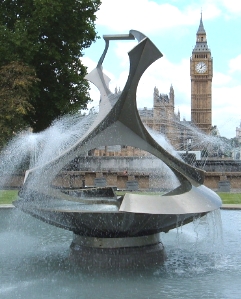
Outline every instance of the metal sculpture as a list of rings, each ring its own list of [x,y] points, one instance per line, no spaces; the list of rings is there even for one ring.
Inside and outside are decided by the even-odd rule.
[[[103,37],[106,44],[104,51],[96,67],[86,78],[97,86],[101,95],[99,113],[94,123],[79,141],[60,156],[43,166],[35,169],[31,169],[27,172],[23,187],[19,194],[19,198],[14,204],[24,211],[48,223],[73,231],[75,235],[73,243],[82,246],[107,248],[143,246],[160,243],[159,233],[189,222],[195,217],[201,216],[220,207],[221,201],[218,195],[203,185],[204,177],[204,172],[187,164],[173,156],[165,150],[150,135],[141,121],[136,104],[136,92],[139,81],[142,75],[151,64],[163,55],[145,34],[131,29],[128,35],[107,35]],[[51,186],[51,182],[57,174],[64,166],[75,158],[91,149],[101,146],[111,146],[113,145],[125,145],[137,147],[150,153],[160,159],[170,168],[180,181],[180,186],[164,195],[145,195],[128,193],[122,198],[116,197],[112,189],[79,190],[79,192],[72,193],[64,192]],[[102,72],[102,65],[111,40],[125,40],[128,39],[136,39],[139,43],[129,52],[130,66],[129,75],[123,91],[117,95],[112,93],[108,87],[109,78]],[[105,210],[108,206],[113,208]]]

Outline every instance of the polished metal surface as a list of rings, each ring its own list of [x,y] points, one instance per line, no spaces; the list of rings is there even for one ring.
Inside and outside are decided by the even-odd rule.
[[[151,235],[138,237],[113,238],[102,238],[90,237],[82,236],[74,234],[73,243],[80,246],[92,247],[101,248],[119,248],[136,247],[152,245],[156,244],[161,243],[159,233]]]
[[[201,213],[166,214],[134,213],[130,213],[117,211],[108,211],[104,210],[102,205],[100,210],[98,209],[98,205],[90,206],[88,210],[81,206],[78,209],[73,207],[67,210],[65,205],[60,206],[58,202],[50,205],[48,199],[47,199],[38,204],[34,201],[30,202],[19,201],[15,202],[15,205],[25,212],[47,223],[72,231],[76,234],[83,236],[102,238],[119,238],[145,236],[155,234],[161,232],[167,232],[172,229],[190,222],[195,218],[201,217],[207,213]]]
[[[191,221],[195,217],[201,216],[220,207],[221,201],[218,195],[203,185],[204,179],[204,172],[183,162],[172,155],[153,139],[146,129],[141,120],[136,105],[136,92],[139,81],[144,72],[153,62],[162,57],[161,53],[148,37],[137,31],[131,29],[128,35],[107,35],[103,37],[106,43],[104,51],[95,69],[87,75],[87,79],[96,85],[100,92],[101,98],[98,116],[93,124],[77,143],[58,157],[41,167],[31,169],[26,173],[24,185],[20,195],[21,199],[14,203],[19,208],[44,221],[57,226],[63,227],[83,236],[94,237],[118,237],[150,235],[163,231],[167,231],[172,228]],[[126,194],[120,202],[117,198],[111,200],[111,204],[115,207],[115,211],[100,210],[97,206],[104,203],[97,200],[94,204],[83,197],[76,197],[70,194],[66,194],[51,187],[51,182],[59,171],[68,163],[76,157],[85,153],[89,150],[103,146],[113,146],[116,145],[126,145],[136,147],[146,151],[160,159],[170,168],[179,180],[180,186],[168,193],[161,196],[156,196],[133,194]],[[116,95],[111,92],[108,85],[109,79],[103,72],[102,65],[111,40],[134,39],[138,41],[137,45],[128,53],[130,62],[129,76],[122,92]],[[86,210],[86,204],[90,206],[90,210]],[[72,207],[74,201],[78,206]],[[65,201],[65,208],[61,203]]]

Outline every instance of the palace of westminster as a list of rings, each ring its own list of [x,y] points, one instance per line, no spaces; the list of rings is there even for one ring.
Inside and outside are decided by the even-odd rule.
[[[139,114],[144,124],[152,130],[157,132],[163,134],[166,138],[176,150],[186,150],[187,144],[187,140],[193,139],[194,129],[209,135],[212,131],[212,88],[213,66],[213,61],[210,50],[207,44],[206,34],[201,16],[200,23],[196,35],[196,45],[192,51],[192,55],[190,59],[191,95],[191,121],[180,120],[180,112],[175,113],[175,98],[173,85],[170,88],[169,95],[160,93],[156,87],[154,88],[153,99],[153,109],[139,109]],[[95,149],[92,151],[91,155],[100,156],[129,156],[144,155],[148,154],[138,149],[123,145],[119,147],[107,147]],[[200,150],[197,145],[191,150]]]

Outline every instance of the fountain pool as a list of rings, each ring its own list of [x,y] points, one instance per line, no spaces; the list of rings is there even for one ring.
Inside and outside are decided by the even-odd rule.
[[[5,299],[30,298],[38,299],[47,298],[106,298],[147,298],[151,299],[162,298],[182,299],[198,298],[239,299],[241,294],[239,286],[241,274],[241,248],[240,244],[241,234],[241,211],[218,210],[189,224],[170,231],[166,234],[162,233],[161,238],[165,246],[168,258],[163,265],[143,270],[130,270],[106,269],[106,271],[82,269],[81,263],[77,264],[73,263],[69,256],[70,251],[69,246],[72,240],[72,233],[68,231],[46,224],[16,209],[0,209],[0,266],[1,272],[0,297]]]

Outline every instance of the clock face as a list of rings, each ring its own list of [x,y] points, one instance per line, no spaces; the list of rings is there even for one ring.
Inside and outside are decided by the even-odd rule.
[[[201,74],[206,72],[207,70],[207,64],[206,63],[201,61],[202,62],[198,62],[195,66],[196,72],[201,73]]]

